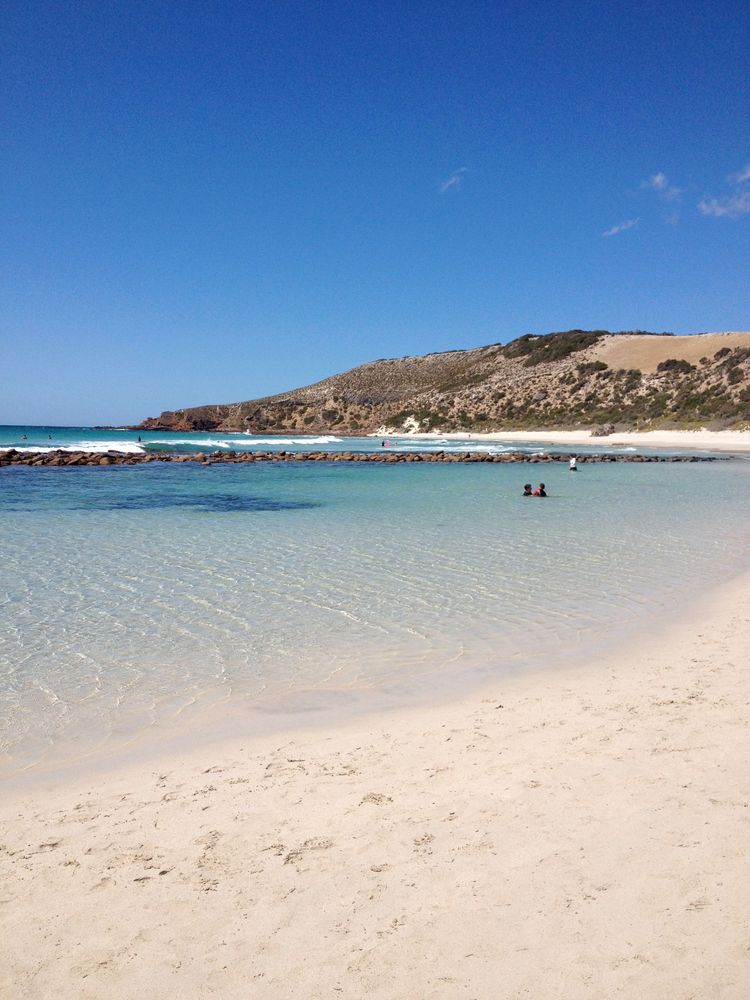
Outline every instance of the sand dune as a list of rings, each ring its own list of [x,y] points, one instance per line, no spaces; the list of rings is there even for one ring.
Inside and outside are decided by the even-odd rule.
[[[646,374],[654,374],[659,363],[668,359],[684,360],[696,365],[703,357],[712,358],[717,351],[723,348],[733,349],[739,347],[750,348],[750,332],[727,332],[685,336],[661,337],[632,335],[628,334],[605,338],[591,349],[592,357],[604,362],[614,369],[637,369]]]
[[[465,998],[743,1000],[750,994],[750,672],[750,581],[745,579],[722,591],[683,622],[602,663],[506,680],[453,706],[414,710],[338,728],[197,750],[192,756],[6,798],[1,811],[0,993],[4,998],[143,1000],[168,997],[273,1000],[284,998]]]

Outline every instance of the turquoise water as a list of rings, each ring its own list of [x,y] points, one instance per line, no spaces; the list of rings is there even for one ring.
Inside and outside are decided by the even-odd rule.
[[[157,465],[98,468],[3,468],[0,472],[0,514],[3,558],[0,567],[0,729],[4,759],[10,769],[78,756],[175,722],[188,726],[209,704],[245,721],[245,732],[276,713],[317,711],[331,705],[354,710],[418,698],[619,640],[649,617],[670,614],[688,598],[746,567],[750,462],[733,461],[704,465],[591,465],[572,476],[565,467],[542,467],[550,496],[545,502],[518,496],[530,469],[508,465],[376,465],[321,463],[227,466]]]

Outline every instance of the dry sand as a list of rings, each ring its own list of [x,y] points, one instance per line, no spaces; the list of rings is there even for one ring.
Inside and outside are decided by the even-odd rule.
[[[697,365],[702,357],[712,357],[718,350],[750,347],[750,332],[724,332],[665,337],[631,334],[624,334],[602,340],[592,348],[592,356],[607,363],[612,369],[627,368],[636,368],[647,374],[655,373],[658,363],[669,358],[685,360]]]
[[[410,710],[341,727],[200,750],[176,759],[5,798],[0,843],[0,995],[5,998],[141,1000],[391,998],[745,1000],[750,994],[750,600],[750,578],[717,592],[682,624],[599,663],[502,680],[452,706]]]
[[[608,447],[614,445],[634,446],[640,448],[669,449],[687,448],[692,450],[742,453],[750,451],[750,431],[711,431],[703,429],[694,431],[683,430],[679,431],[659,430],[647,432],[630,432],[614,433],[605,437],[593,437],[590,430],[536,431],[501,431],[489,433],[467,433],[451,432],[443,434],[435,432],[425,434],[389,436],[421,439],[470,440],[478,442],[488,442],[554,444],[574,448],[583,445],[594,445],[600,447]]]

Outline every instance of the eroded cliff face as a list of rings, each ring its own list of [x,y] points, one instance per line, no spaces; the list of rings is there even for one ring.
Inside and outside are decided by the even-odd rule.
[[[526,336],[505,345],[496,344],[472,350],[375,361],[287,393],[239,403],[196,407],[166,412],[139,425],[140,429],[311,434],[370,434],[383,427],[397,429],[490,431],[499,429],[614,424],[648,428],[665,424],[729,426],[750,422],[750,333],[707,334],[683,337],[578,330],[538,337]]]

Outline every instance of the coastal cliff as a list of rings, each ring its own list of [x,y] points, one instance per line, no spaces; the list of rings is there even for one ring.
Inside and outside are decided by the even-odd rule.
[[[308,386],[249,401],[184,408],[145,419],[137,429],[149,430],[360,434],[383,430],[450,431],[602,426],[641,429],[668,426],[742,427],[750,423],[750,333],[713,333],[688,336],[572,330],[540,336],[525,335],[507,344],[370,362]]]

